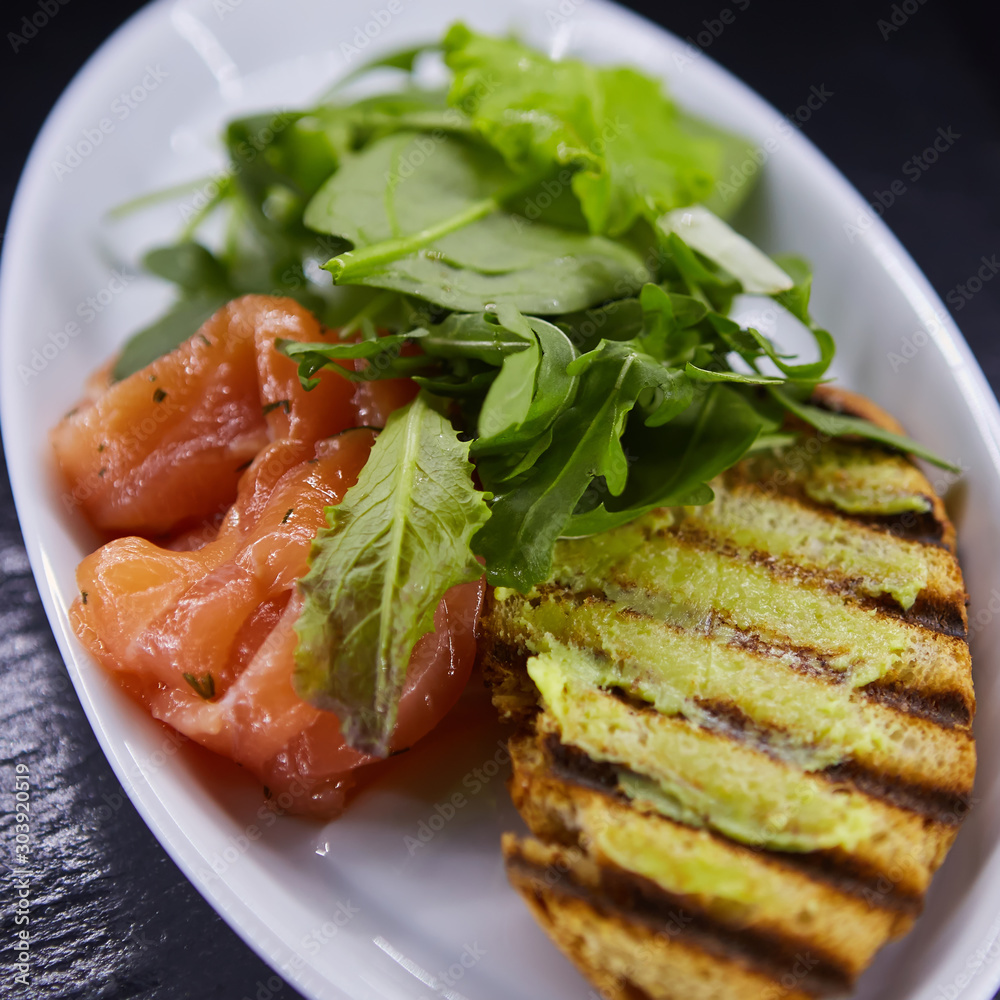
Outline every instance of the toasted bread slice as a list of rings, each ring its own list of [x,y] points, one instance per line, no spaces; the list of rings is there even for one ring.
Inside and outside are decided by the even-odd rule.
[[[549,935],[607,998],[666,1000],[812,997],[848,991],[882,946],[909,929],[968,808],[976,764],[971,728],[975,705],[967,642],[966,593],[954,551],[954,530],[924,473],[904,457],[860,441],[828,440],[809,434],[784,454],[751,456],[712,483],[716,500],[703,507],[660,510],[602,536],[560,541],[551,579],[527,596],[500,589],[489,595],[480,657],[498,710],[520,725],[511,742],[513,799],[534,836],[503,840],[508,875]],[[867,401],[824,389],[823,405],[899,427]]]

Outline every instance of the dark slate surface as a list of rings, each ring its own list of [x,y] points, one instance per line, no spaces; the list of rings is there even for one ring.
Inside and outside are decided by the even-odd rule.
[[[169,860],[122,794],[72,691],[33,586],[5,476],[0,477],[0,860],[15,866],[0,882],[0,996],[103,998],[220,997],[223,1000],[296,996],[226,927]],[[733,70],[784,112],[793,114],[815,86],[833,93],[803,128],[869,200],[890,189],[895,179],[908,189],[885,212],[886,218],[954,312],[995,389],[1000,386],[1000,279],[965,301],[959,288],[1000,249],[1000,82],[994,33],[985,18],[986,2],[810,5],[742,0],[636,5]],[[9,33],[43,7],[37,0],[9,0],[0,14],[4,125],[0,147],[0,199],[5,210],[33,136],[61,89],[95,48],[138,4],[128,2],[63,2],[47,25],[15,53]],[[28,765],[31,795],[30,873],[31,989],[14,985],[11,971],[16,865],[12,807],[17,764]],[[912,179],[914,158],[934,140],[939,128],[958,133],[961,138],[927,171]]]

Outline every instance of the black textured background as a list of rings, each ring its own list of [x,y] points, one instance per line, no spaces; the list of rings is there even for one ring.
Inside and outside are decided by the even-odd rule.
[[[0,877],[0,996],[87,998],[215,997],[230,1000],[295,996],[220,920],[169,860],[128,802],[99,749],[65,673],[28,569],[4,471],[0,475],[0,861],[12,862],[14,768],[27,763],[31,777],[31,988],[27,991],[11,982],[13,874]],[[884,215],[944,299],[977,270],[981,257],[1000,253],[1000,53],[988,3],[935,0],[827,4],[715,0],[708,2],[630,4],[696,44],[755,88],[783,112],[795,112],[815,84],[833,95],[803,128],[869,200],[905,175],[904,164],[932,142],[939,128],[952,129],[962,137]],[[50,106],[88,56],[139,4],[121,0],[68,0],[30,43],[14,53],[7,34],[40,8],[38,0],[4,0],[0,14],[0,94],[4,103],[0,139],[0,210],[4,218],[28,149]],[[996,391],[1000,385],[1000,285],[999,281],[986,287],[954,314]],[[727,6],[737,16],[724,26],[718,16]]]

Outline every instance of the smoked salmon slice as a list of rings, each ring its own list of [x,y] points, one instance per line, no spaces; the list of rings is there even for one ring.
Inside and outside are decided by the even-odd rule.
[[[351,383],[329,371],[320,372],[320,384],[308,394],[299,384],[295,362],[276,352],[273,342],[280,337],[307,342],[329,342],[336,336],[293,299],[246,295],[221,308],[189,341],[70,412],[52,431],[51,442],[67,489],[62,496],[66,508],[79,508],[90,523],[110,535],[135,534],[155,538],[186,524],[216,518],[234,502],[240,475],[268,441],[286,438],[312,442],[357,425],[382,426],[390,411],[410,400],[417,390],[409,380]]]
[[[141,531],[108,542],[81,562],[77,575],[80,594],[70,610],[73,627],[86,648],[151,714],[197,742],[246,766],[293,812],[335,816],[360,769],[375,760],[345,745],[337,717],[302,701],[293,688],[295,625],[302,603],[295,582],[305,573],[313,537],[326,524],[325,507],[339,502],[360,473],[377,433],[369,426],[412,398],[416,389],[407,379],[355,384],[329,371],[311,393],[300,388],[295,363],[273,349],[276,337],[316,341],[331,337],[310,314],[290,300],[253,296],[231,302],[175,352],[116,385],[61,424],[53,438],[64,475],[79,474],[92,455],[74,462],[75,448],[102,440],[116,462],[107,487],[80,505],[99,527]],[[411,658],[391,748],[404,749],[429,732],[456,702],[471,673],[482,587],[478,582],[450,589],[437,610],[434,630],[419,641]],[[155,400],[147,387],[160,384],[177,405],[137,451],[116,443],[115,433],[130,423],[139,425],[167,400]],[[142,535],[177,527],[196,515],[210,528],[173,536],[167,546]],[[197,496],[201,485],[211,492],[213,505],[228,504],[221,518]],[[209,352],[227,373],[210,369]]]

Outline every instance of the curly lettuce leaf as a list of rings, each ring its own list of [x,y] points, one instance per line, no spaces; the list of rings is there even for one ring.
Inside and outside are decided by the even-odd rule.
[[[474,487],[467,443],[461,442],[454,428],[423,393],[411,403],[391,415],[355,485],[349,489],[340,504],[327,509],[328,528],[320,530],[313,544],[308,572],[297,584],[305,600],[297,625],[294,684],[299,695],[319,708],[337,713],[345,739],[353,748],[382,757],[387,756],[410,657],[418,638],[432,630],[435,608],[450,587],[478,578],[484,572],[470,549],[470,539],[489,519],[488,498]]]
[[[593,66],[574,59],[553,60],[515,39],[478,35],[462,24],[455,24],[444,38],[445,60],[455,74],[448,101],[471,117],[473,129],[501,154],[514,171],[527,176],[568,167],[574,171],[571,184],[591,233],[625,234],[640,217],[650,218],[679,206],[708,199],[732,153],[717,136],[702,128],[693,128],[664,93],[660,82],[630,68]]]

